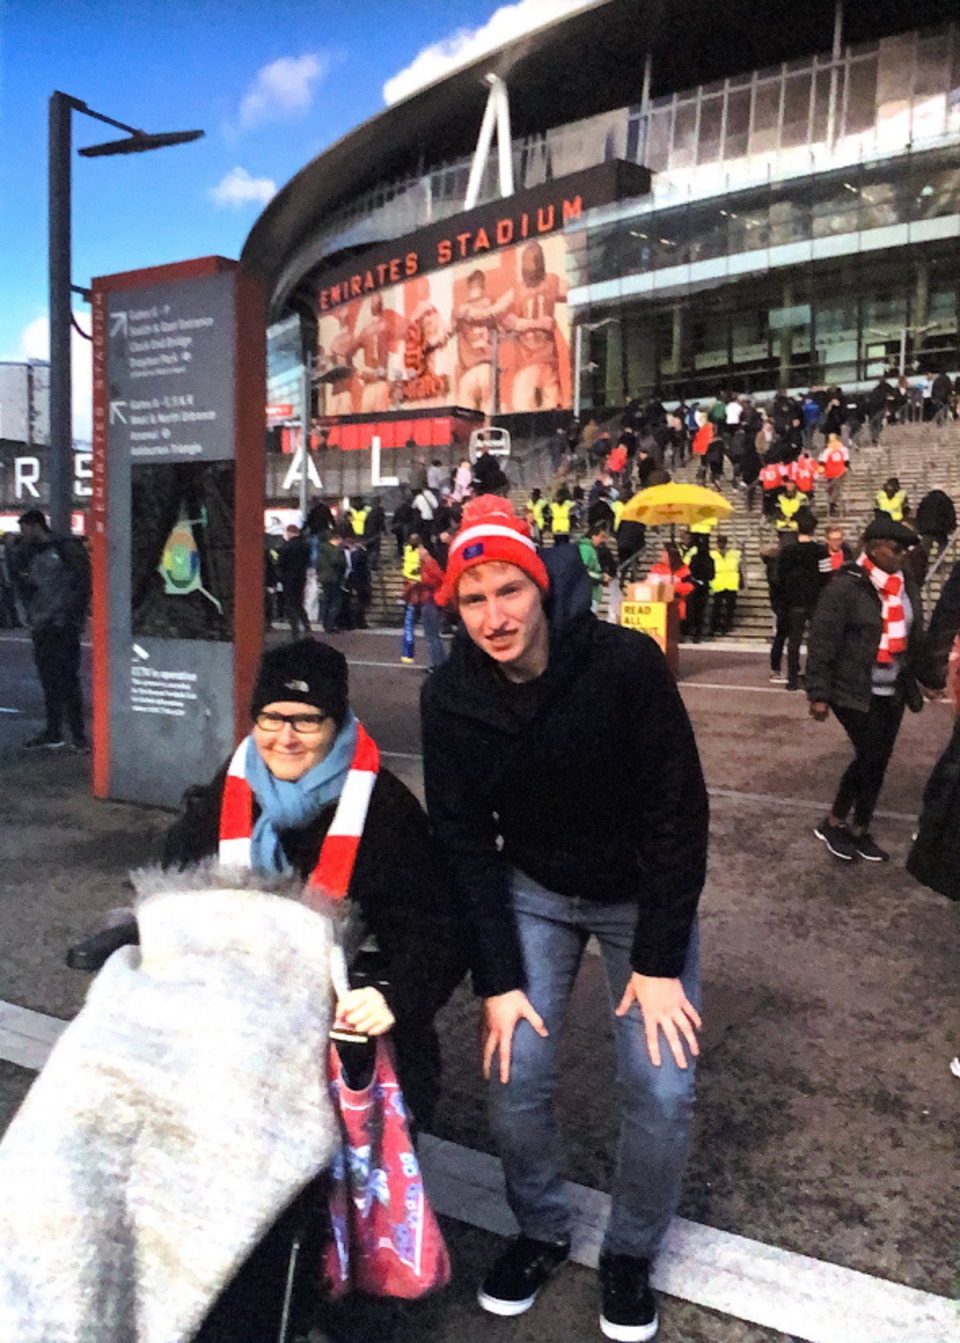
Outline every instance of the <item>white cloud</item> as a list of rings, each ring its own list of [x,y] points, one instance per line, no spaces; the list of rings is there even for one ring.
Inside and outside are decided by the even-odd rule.
[[[92,436],[92,344],[73,327],[71,331],[71,357],[73,436],[75,441],[91,442]],[[19,347],[10,358],[16,362],[32,359],[49,361],[49,320],[46,314],[31,321],[21,332]],[[83,331],[90,333],[91,323],[89,309],[74,310],[74,319]]]
[[[242,99],[239,111],[240,128],[248,129],[266,122],[285,120],[306,114],[310,109],[317,87],[329,69],[330,61],[327,55],[319,53],[308,53],[296,58],[283,57],[261,68]]]
[[[209,196],[219,208],[227,208],[240,209],[252,203],[264,205],[276,194],[276,183],[268,178],[255,178],[243,168],[238,166],[228,173],[216,187],[210,189]]]
[[[471,62],[528,32],[579,10],[591,7],[598,0],[518,0],[516,4],[504,5],[497,9],[487,23],[476,29],[462,29],[421,50],[410,65],[386,81],[383,87],[384,100],[389,105],[401,100],[454,70]]]

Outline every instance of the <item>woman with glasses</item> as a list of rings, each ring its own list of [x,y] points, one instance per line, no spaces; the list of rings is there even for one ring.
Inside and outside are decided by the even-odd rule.
[[[346,661],[340,652],[320,642],[308,639],[267,651],[261,660],[251,705],[252,728],[209,785],[188,790],[183,814],[167,835],[162,865],[181,868],[217,856],[222,866],[250,868],[269,878],[292,875],[306,881],[308,891],[343,900],[347,914],[350,989],[338,1001],[338,1025],[376,1037],[391,1029],[404,1096],[419,1125],[428,1123],[439,1092],[440,1057],[433,1019],[464,973],[461,956],[454,944],[448,882],[419,803],[401,781],[381,764],[378,748],[350,709]]]

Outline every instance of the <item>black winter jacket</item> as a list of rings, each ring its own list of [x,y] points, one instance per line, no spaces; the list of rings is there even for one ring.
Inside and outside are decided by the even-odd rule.
[[[811,703],[821,702],[864,712],[869,712],[872,692],[872,675],[883,630],[882,602],[867,573],[859,564],[851,563],[840,568],[820,596],[810,628],[806,669],[806,694]],[[917,703],[916,671],[923,643],[923,616],[920,590],[912,578],[905,573],[905,590],[914,612],[907,649],[898,684],[898,693],[909,702]]]
[[[650,638],[580,613],[551,632],[550,660],[543,676],[522,691],[535,702],[519,706],[486,656],[461,632],[447,661],[425,684],[421,698],[426,794],[431,822],[448,859],[467,925],[475,990],[484,998],[526,986],[524,966],[509,902],[510,870],[517,867],[553,892],[607,902],[635,901],[639,909],[631,959],[636,972],[674,978],[681,973],[705,872],[708,820],[707,796],[692,728],[662,653]]]
[[[439,1090],[439,1050],[431,1023],[467,970],[466,959],[455,926],[449,877],[418,800],[394,774],[381,767],[375,784],[348,891],[351,915],[357,914],[367,946],[351,964],[352,984],[373,983],[384,993],[397,1020],[393,1033],[404,1094],[420,1123],[427,1123]],[[162,861],[165,867],[183,867],[216,855],[219,839],[219,822],[227,763],[208,786],[191,789],[184,798],[184,812],[167,834]],[[281,833],[281,840],[291,866],[305,881],[313,870],[337,805],[332,802],[306,827]],[[254,819],[260,814],[255,802]]]

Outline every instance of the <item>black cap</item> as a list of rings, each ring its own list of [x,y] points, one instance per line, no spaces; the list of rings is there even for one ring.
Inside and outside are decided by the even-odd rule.
[[[912,546],[918,542],[918,535],[911,529],[900,522],[895,521],[888,513],[875,518],[868,526],[863,535],[863,540],[867,542],[875,540],[888,540],[895,541],[906,547]]]
[[[339,651],[319,641],[308,638],[266,651],[261,660],[251,702],[251,715],[254,720],[267,704],[282,702],[298,702],[313,706],[342,726],[346,716],[348,704],[348,676],[346,659]]]

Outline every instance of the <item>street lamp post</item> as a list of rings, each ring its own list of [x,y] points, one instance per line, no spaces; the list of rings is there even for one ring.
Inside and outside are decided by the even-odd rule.
[[[73,497],[73,459],[70,351],[72,314],[71,249],[71,193],[72,111],[77,111],[127,132],[126,138],[80,149],[81,156],[94,157],[141,152],[196,140],[204,136],[203,130],[148,134],[90,109],[84,102],[56,90],[49,100],[48,143],[48,266],[50,341],[50,440],[48,466],[50,488],[49,509],[53,531],[70,532]]]

